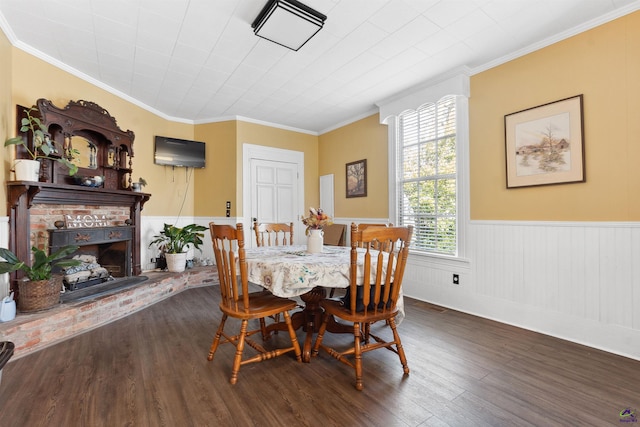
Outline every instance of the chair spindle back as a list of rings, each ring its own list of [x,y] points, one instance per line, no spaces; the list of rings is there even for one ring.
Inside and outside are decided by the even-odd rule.
[[[350,301],[350,309],[354,314],[361,309],[363,304],[365,316],[368,312],[377,313],[382,313],[395,310],[402,284],[404,272],[409,251],[409,246],[413,232],[413,226],[403,227],[368,227],[362,230],[355,224],[351,225],[351,238]],[[359,281],[357,260],[359,249],[364,249],[364,259],[363,276]]]
[[[253,228],[255,233],[257,246],[259,247],[266,246],[293,245],[294,235],[294,226],[292,222],[288,224],[284,223],[259,223],[255,220]]]
[[[236,228],[229,225],[218,225],[211,222],[209,225],[220,284],[222,303],[237,310],[241,307],[245,310],[249,310],[248,274],[245,256],[243,224],[239,223]],[[238,258],[236,261],[236,249]],[[238,271],[240,274],[238,278]]]

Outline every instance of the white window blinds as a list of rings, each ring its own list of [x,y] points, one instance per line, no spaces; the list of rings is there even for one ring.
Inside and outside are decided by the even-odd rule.
[[[414,238],[412,249],[449,255],[455,255],[457,250],[457,222],[456,117],[456,96],[446,96],[434,104],[425,104],[418,109],[400,114],[398,118],[397,170],[398,218],[400,225],[414,225]]]

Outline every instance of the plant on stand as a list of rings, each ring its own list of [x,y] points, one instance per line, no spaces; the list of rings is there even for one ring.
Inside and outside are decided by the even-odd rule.
[[[4,259],[0,264],[0,274],[9,273],[20,270],[25,273],[26,279],[18,281],[18,307],[22,312],[37,311],[52,307],[58,303],[61,289],[60,282],[52,277],[52,266],[71,267],[79,265],[81,261],[74,259],[64,259],[80,248],[74,245],[68,245],[49,255],[40,249],[32,246],[33,261],[31,265],[21,260],[11,251],[5,248],[0,248],[0,258]]]
[[[39,177],[40,159],[48,159],[56,161],[66,166],[69,170],[69,175],[72,176],[76,174],[78,170],[78,166],[71,161],[80,153],[75,149],[69,151],[65,156],[56,157],[52,156],[57,150],[47,135],[48,127],[37,117],[31,114],[39,110],[35,107],[24,110],[26,117],[22,117],[20,132],[25,133],[31,132],[33,145],[31,149],[29,145],[22,136],[18,136],[8,139],[4,142],[5,147],[13,145],[22,145],[29,157],[28,159],[20,159],[16,158],[14,161],[14,169],[16,176],[16,180],[35,181],[37,182]]]
[[[154,239],[149,246],[156,245],[164,253],[167,263],[167,267],[170,272],[181,272],[185,270],[186,264],[187,249],[190,245],[195,249],[199,249],[203,242],[204,232],[208,227],[192,224],[182,227],[178,227],[165,223],[163,229],[158,235],[154,236]]]

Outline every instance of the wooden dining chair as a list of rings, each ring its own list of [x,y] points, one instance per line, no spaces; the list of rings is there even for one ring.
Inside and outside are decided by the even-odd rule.
[[[254,221],[253,229],[256,237],[256,243],[258,247],[286,245],[293,245],[294,239],[294,226],[292,222],[288,224],[284,223],[260,223]],[[275,322],[279,322],[281,317],[277,314],[272,317]],[[273,334],[278,334],[277,329]]]
[[[346,236],[346,225],[342,224],[334,224],[336,223],[323,227],[323,233],[324,245],[335,246],[345,246]]]
[[[292,222],[288,224],[284,223],[259,223],[255,220],[253,228],[255,232],[257,247],[268,246],[293,245],[294,237],[294,226]]]
[[[231,385],[236,383],[241,365],[267,360],[293,351],[298,362],[301,362],[301,350],[290,318],[289,311],[296,308],[297,304],[295,300],[277,297],[268,291],[250,293],[247,278],[247,268],[244,245],[244,234],[242,224],[237,224],[236,228],[229,225],[218,225],[209,223],[220,284],[221,299],[219,307],[223,314],[208,355],[208,360],[212,361],[219,344],[232,343],[236,348],[230,380]],[[282,314],[288,329],[291,345],[287,347],[269,350],[249,337],[260,332],[265,339],[264,331],[265,317]],[[224,329],[228,317],[239,319],[241,323],[238,334],[233,335],[226,333]],[[245,343],[259,353],[249,358],[243,358]],[[258,320],[261,325],[255,329],[249,329],[249,320]]]
[[[359,231],[362,231],[369,228],[374,227],[390,227],[394,225],[391,223],[361,223],[357,225]],[[376,249],[380,249],[381,245],[380,242],[372,242],[373,248]],[[359,243],[358,247],[364,247],[364,243]],[[384,247],[383,250],[385,249]]]
[[[355,370],[355,389],[363,390],[363,353],[383,348],[393,351],[398,355],[405,374],[409,374],[409,369],[396,324],[395,318],[398,313],[397,303],[401,290],[403,277],[409,250],[409,246],[413,232],[413,227],[371,227],[360,231],[357,225],[351,224],[351,259],[349,297],[347,301],[327,299],[321,301],[324,314],[312,352],[312,356],[317,356],[320,348]],[[353,344],[347,348],[339,350],[322,344],[327,325],[332,317],[340,319],[353,324]],[[393,338],[383,339],[378,332],[372,334],[370,324],[384,320],[379,325],[384,329],[389,328]],[[362,245],[365,249],[362,266],[358,267],[358,249]],[[388,247],[388,251],[379,251],[372,248],[375,242],[381,242]],[[363,276],[358,283],[358,268],[363,272]]]
[[[363,223],[357,224],[357,228],[361,231],[368,228],[375,227],[387,227],[392,226],[392,224],[382,223]],[[329,298],[333,298],[336,292],[336,288],[332,287],[329,294]],[[379,242],[372,242],[372,247],[375,249],[380,249],[381,245]],[[358,247],[363,247],[363,243],[358,243]],[[387,248],[382,248],[385,249]]]

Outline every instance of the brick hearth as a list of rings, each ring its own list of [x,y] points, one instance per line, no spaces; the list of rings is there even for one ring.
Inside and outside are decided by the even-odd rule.
[[[15,345],[14,359],[31,353],[61,341],[121,318],[174,295],[188,288],[193,287],[217,284],[218,281],[214,266],[190,268],[183,273],[149,272],[144,274],[148,280],[123,289],[114,290],[91,298],[64,303],[52,309],[35,313],[18,313],[14,320],[0,324],[0,341],[12,341]]]

